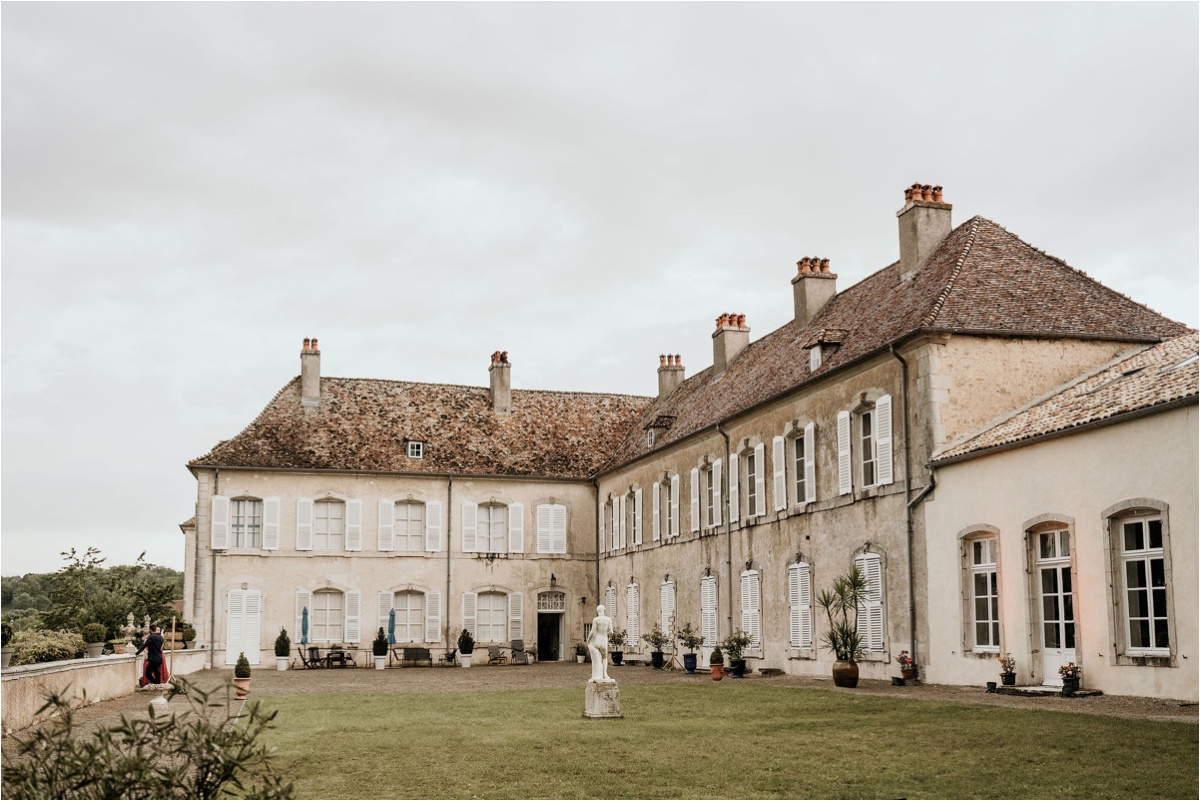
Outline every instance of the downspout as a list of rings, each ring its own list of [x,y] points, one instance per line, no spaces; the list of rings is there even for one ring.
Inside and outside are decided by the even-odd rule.
[[[914,661],[919,665],[917,649],[917,632],[916,605],[914,581],[914,541],[913,506],[933,488],[932,480],[915,502],[912,498],[911,462],[911,446],[909,422],[909,402],[908,365],[893,344],[889,346],[892,356],[901,363],[902,412],[902,430],[904,439],[906,544],[907,555],[910,644]]]
[[[451,625],[449,612],[451,601],[451,557],[452,549],[451,545],[452,497],[453,475],[448,476],[446,518],[446,551],[447,555],[446,576],[446,593],[444,607],[446,611],[445,633],[446,641],[446,654],[450,653],[450,635]]]
[[[215,604],[216,600],[216,573],[217,551],[211,547],[212,543],[212,527],[211,504],[210,499],[210,541],[211,563],[210,590],[210,627],[209,632],[210,668],[215,668],[215,634],[216,612]],[[219,466],[214,468],[214,482],[213,495],[217,495],[219,491],[219,478],[220,470]]]
[[[722,505],[726,507],[723,511],[724,526],[727,544],[727,586],[726,590],[728,611],[727,616],[727,635],[733,635],[732,620],[733,616],[732,575],[732,546],[730,516],[728,507],[730,472],[730,439],[719,421],[716,425],[716,431],[724,438],[725,446],[724,495],[722,499]]]

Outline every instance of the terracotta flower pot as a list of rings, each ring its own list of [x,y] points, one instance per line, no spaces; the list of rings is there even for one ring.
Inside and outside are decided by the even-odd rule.
[[[915,671],[913,668],[901,669],[901,677],[906,680],[910,680],[914,678],[915,674]]]
[[[836,686],[847,688],[856,688],[859,678],[859,668],[857,662],[836,661],[832,669],[832,675]]]
[[[710,665],[710,672],[713,681],[721,681],[724,673],[724,665],[719,663]]]
[[[251,679],[249,678],[234,678],[233,682],[235,690],[235,698],[238,700],[243,700],[248,696]]]

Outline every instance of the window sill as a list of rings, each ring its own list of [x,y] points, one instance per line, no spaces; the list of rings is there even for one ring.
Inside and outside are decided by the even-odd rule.
[[[816,652],[812,649],[794,648],[789,647],[785,653],[787,659],[792,660],[815,660],[817,656]]]
[[[1117,654],[1116,665],[1158,668],[1173,668],[1178,666],[1174,657],[1170,654],[1133,653]]]

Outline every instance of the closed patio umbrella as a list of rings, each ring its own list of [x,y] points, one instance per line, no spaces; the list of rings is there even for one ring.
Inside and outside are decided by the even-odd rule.
[[[308,621],[308,610],[306,606],[302,609],[301,632],[301,639],[300,641],[301,645],[306,645],[308,641],[309,622]]]
[[[393,608],[389,611],[389,615],[387,631],[387,639],[389,644],[393,646],[396,642],[395,635],[395,609]]]

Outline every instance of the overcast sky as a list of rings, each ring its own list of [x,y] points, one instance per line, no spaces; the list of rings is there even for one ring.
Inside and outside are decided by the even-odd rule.
[[[802,255],[828,257],[842,289],[895,260],[902,189],[915,181],[943,185],[957,225],[978,213],[1171,318],[1197,326],[1198,158],[1197,4],[536,4],[4,4],[2,22],[2,256],[3,410],[2,573],[57,570],[64,549],[97,545],[112,563],[129,562],[144,549],[152,562],[183,568],[183,538],[176,526],[194,513],[195,484],[184,463],[241,430],[298,370],[301,339],[319,336],[324,374],[484,385],[491,351],[509,350],[515,387],[654,394],[659,353],[681,352],[688,376],[710,364],[712,319],[724,311],[745,313],[755,339],[789,320],[792,310],[790,280]]]

